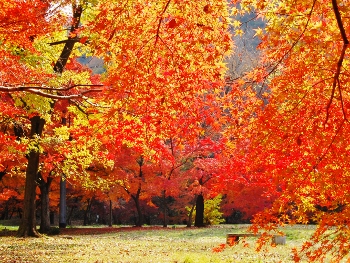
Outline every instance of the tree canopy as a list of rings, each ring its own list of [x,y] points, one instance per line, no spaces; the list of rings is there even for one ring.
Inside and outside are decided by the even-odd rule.
[[[346,1],[286,0],[197,1],[181,0],[142,1],[138,0],[84,0],[78,1],[36,0],[31,1],[13,0],[0,3],[0,153],[1,200],[16,194],[25,201],[24,217],[19,236],[36,235],[35,219],[36,184],[40,185],[41,195],[63,174],[77,189],[116,201],[120,197],[134,199],[141,221],[140,200],[153,205],[155,195],[161,201],[165,219],[170,197],[185,200],[191,205],[194,199],[201,200],[222,194],[226,208],[246,209],[247,214],[256,214],[252,231],[276,230],[279,225],[316,222],[319,226],[314,236],[295,257],[296,262],[303,253],[312,261],[321,261],[329,251],[339,262],[349,251],[349,202],[348,187],[349,95],[348,52],[350,23],[348,15],[350,6]],[[226,63],[229,55],[239,63],[245,63],[239,48],[234,48],[233,39],[241,37],[250,21],[259,21],[251,43],[258,43],[255,61],[239,67],[240,71],[228,73]],[[79,63],[81,57],[101,60],[104,68],[99,74]],[[334,237],[325,230],[333,231]]]

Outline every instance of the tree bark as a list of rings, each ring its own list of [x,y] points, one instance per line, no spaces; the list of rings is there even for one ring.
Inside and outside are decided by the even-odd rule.
[[[143,216],[141,207],[139,198],[139,194],[135,195],[135,196],[133,195],[132,197],[135,203],[136,208],[138,216],[136,222],[136,226],[141,227],[143,224]]]
[[[36,199],[36,191],[38,175],[39,159],[39,142],[35,142],[35,146],[30,151],[27,157],[28,158],[28,162],[26,170],[25,193],[24,194],[24,208],[22,220],[17,233],[17,237],[28,237],[26,236],[36,237],[40,236],[36,229],[36,216],[35,218],[36,207],[35,203]],[[37,136],[40,137],[44,128],[45,120],[39,116],[35,116],[30,119],[31,123],[31,129],[30,138],[33,139]]]
[[[73,49],[75,43],[80,41],[77,37],[69,35],[67,40],[55,43],[51,43],[51,45],[65,43],[65,45],[61,54],[54,67],[54,71],[60,73],[62,73],[67,62]],[[79,28],[79,26],[81,15],[83,10],[81,6],[77,6],[73,7],[73,24],[70,29],[70,33],[74,36],[74,32]]]
[[[41,209],[41,220],[39,232],[42,233],[49,233],[51,224],[50,223],[50,209],[49,192],[51,183],[53,179],[52,177],[48,177],[47,182],[43,179],[40,173],[38,174],[39,180],[39,186],[41,194],[40,193]]]
[[[186,226],[189,227],[193,226],[192,225],[192,218],[193,214],[196,204],[196,202],[195,202],[197,198],[195,197],[193,201],[193,203],[190,211],[188,217],[188,221]]]
[[[75,205],[71,206],[70,212],[68,213],[67,218],[67,223],[68,225],[72,225],[72,224],[71,220],[73,213],[75,207],[73,206]]]
[[[9,218],[9,202],[8,199],[5,203],[5,207],[2,214],[0,218],[0,220],[8,220]]]
[[[91,223],[91,205],[92,207],[93,198],[87,200],[87,207],[84,214],[84,226],[92,224]]]
[[[6,169],[0,172],[0,182],[2,179],[6,174]]]
[[[109,200],[109,227],[112,227],[113,223],[113,219],[112,208],[112,200]]]
[[[67,215],[66,194],[66,179],[64,175],[62,173],[60,181],[60,194],[59,213],[59,228],[66,228],[67,222],[66,223]]]
[[[196,204],[196,208],[195,225],[197,227],[204,227],[204,199],[202,194],[199,194],[197,197]]]
[[[73,6],[73,23],[70,29],[70,34],[67,40],[54,43],[51,43],[51,45],[62,44],[60,43],[65,43],[63,50],[54,67],[54,71],[61,74],[62,73],[67,62],[73,50],[74,44],[80,40],[76,36],[72,37],[71,34],[74,35],[75,31],[78,30],[81,16],[83,10],[81,6]],[[59,228],[66,228],[67,223],[66,220],[67,215],[66,212],[66,178],[62,174],[60,185],[60,199],[59,222]],[[65,121],[62,120],[62,124],[65,124]]]
[[[166,190],[163,190],[162,196],[163,206],[163,227],[167,227],[167,205],[166,194]]]

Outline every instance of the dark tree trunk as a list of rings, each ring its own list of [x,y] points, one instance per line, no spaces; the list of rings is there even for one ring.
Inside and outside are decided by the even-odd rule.
[[[72,205],[67,217],[67,223],[68,225],[72,225],[71,219],[72,217],[75,206],[73,205]]]
[[[9,208],[8,201],[5,202],[5,207],[3,211],[2,216],[0,218],[1,220],[5,220],[9,219]]]
[[[141,227],[143,224],[143,215],[140,203],[141,183],[140,185],[139,183],[139,187],[137,191],[136,195],[131,195],[131,197],[134,201],[137,212],[137,218],[135,218],[135,225]],[[140,169],[140,174],[142,174],[141,171]]]
[[[112,200],[110,200],[109,203],[109,227],[112,227],[113,223],[113,219],[112,210],[113,212],[112,207]]]
[[[68,39],[64,41],[60,41],[55,43],[51,43],[51,45],[53,45],[65,43],[65,45],[61,54],[54,67],[54,71],[60,73],[62,73],[67,62],[73,50],[74,44],[80,40],[76,37],[74,37],[68,36]],[[81,6],[77,6],[73,7],[73,23],[70,29],[70,33],[74,33],[78,28],[79,30],[79,26],[81,15],[83,10]]]
[[[204,225],[204,199],[202,194],[199,194],[197,197],[196,204],[196,208],[195,225],[197,227],[203,227]]]
[[[133,200],[134,200],[137,212],[136,226],[141,227],[143,224],[143,215],[141,207],[139,198],[139,194],[135,195],[137,196],[132,196]]]
[[[166,190],[163,190],[162,198],[163,206],[163,227],[167,227],[167,205],[166,194]]]
[[[75,43],[80,41],[78,37],[73,37],[69,35],[67,40],[55,42],[49,45],[65,44],[61,54],[54,66],[54,71],[58,73],[62,73],[69,58],[73,49]],[[65,228],[67,224],[66,219],[67,216],[66,211],[66,179],[63,174],[61,178],[60,189],[60,199],[59,222],[59,228]],[[83,10],[82,6],[77,6],[73,5],[73,23],[70,29],[70,34],[71,32],[73,36],[75,31],[79,29],[79,27],[81,16]],[[65,118],[62,118],[62,124],[65,124],[66,121]]]
[[[86,202],[88,202],[87,207],[84,214],[84,226],[92,224],[91,223],[91,208],[93,200],[93,199],[94,198],[90,199]]]
[[[17,237],[28,237],[26,236],[38,237],[39,235],[36,229],[36,216],[35,218],[36,206],[35,202],[36,200],[36,191],[38,175],[39,159],[39,143],[36,143],[29,153],[27,157],[28,161],[26,172],[25,190],[24,197],[24,208],[22,220],[17,233]],[[46,121],[39,116],[35,116],[30,119],[31,123],[31,129],[30,138],[34,139],[35,135],[40,137],[42,133],[45,122]]]
[[[42,233],[49,233],[50,229],[50,211],[49,194],[50,186],[53,179],[52,177],[48,177],[47,182],[43,179],[40,173],[39,174],[39,187],[41,192],[40,196],[41,206],[41,220],[39,232]]]
[[[2,171],[0,171],[0,182],[2,179],[6,174],[6,169]]]
[[[22,218],[22,209],[20,208],[17,209],[18,216],[21,220]]]
[[[195,202],[197,198],[195,197],[190,211],[188,216],[187,227],[191,227],[192,225],[192,219],[194,210],[196,206],[196,202]]]
[[[136,195],[131,195],[131,196],[135,203],[136,208],[138,215],[138,216],[135,223],[137,225],[135,226],[141,227],[143,224],[143,215],[142,210],[140,204],[140,196],[142,188],[142,184],[140,182],[138,188]],[[139,178],[141,179],[143,176],[142,168],[144,160],[142,156],[140,156],[137,160],[137,162],[139,166]],[[130,193],[127,189],[126,191],[130,194]]]
[[[66,221],[67,217],[67,213],[66,196],[66,179],[64,174],[62,174],[60,180],[60,194],[59,213],[59,228],[66,228],[67,223]]]

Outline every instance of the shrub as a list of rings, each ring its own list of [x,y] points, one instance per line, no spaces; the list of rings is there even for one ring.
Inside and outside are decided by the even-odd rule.
[[[204,205],[204,224],[207,225],[216,225],[225,222],[225,219],[223,218],[223,214],[220,210],[220,205],[222,201],[222,195],[220,194],[215,197],[215,198],[207,200],[205,200]],[[194,220],[195,216],[196,210],[194,209],[192,217]],[[187,212],[189,213],[191,209],[190,207],[186,207]]]

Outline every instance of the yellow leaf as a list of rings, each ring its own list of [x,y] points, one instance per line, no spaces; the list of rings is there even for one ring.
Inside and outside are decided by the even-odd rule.
[[[233,22],[233,26],[236,28],[240,27],[241,26],[241,22],[237,20],[234,20]]]
[[[258,29],[254,29],[255,33],[253,37],[257,36],[261,36],[263,34],[263,30],[260,28],[256,28]]]
[[[242,36],[244,34],[243,30],[239,29],[235,31],[235,36],[240,35],[238,36]]]

